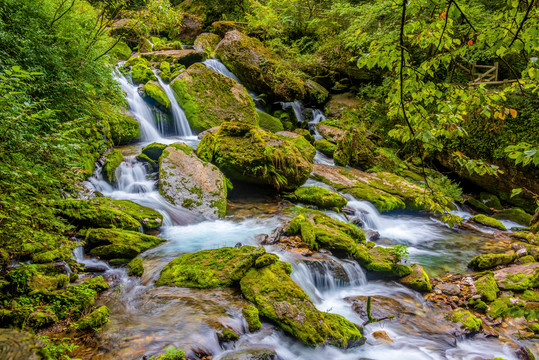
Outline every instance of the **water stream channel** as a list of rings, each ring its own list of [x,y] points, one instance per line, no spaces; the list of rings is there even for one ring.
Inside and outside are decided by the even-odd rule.
[[[126,95],[132,115],[141,123],[141,142],[120,149],[124,154],[124,161],[117,170],[118,185],[113,186],[104,181],[98,168],[86,186],[114,199],[126,199],[155,209],[163,214],[164,220],[159,236],[168,241],[142,254],[146,273],[140,278],[128,277],[124,268],[113,268],[103,263],[104,276],[114,284],[114,289],[99,300],[111,309],[110,321],[97,336],[101,348],[91,359],[138,359],[160,353],[168,346],[183,348],[190,357],[210,355],[215,359],[231,359],[236,354],[251,350],[268,349],[275,352],[279,359],[391,359],[489,359],[493,358],[518,359],[515,353],[520,345],[534,346],[516,339],[487,337],[480,335],[470,338],[455,335],[458,327],[444,318],[444,313],[430,306],[421,294],[392,281],[372,278],[355,262],[323,254],[307,257],[272,246],[266,246],[267,251],[276,253],[293,266],[292,279],[306,291],[319,310],[340,314],[357,325],[366,321],[364,305],[367,296],[373,296],[373,311],[381,316],[395,316],[391,319],[365,326],[366,345],[345,350],[330,346],[311,348],[290,337],[269,322],[264,322],[261,330],[250,333],[241,311],[246,302],[239,291],[231,289],[205,290],[154,286],[162,268],[170,261],[184,253],[235,245],[260,245],[260,234],[269,234],[290,217],[284,210],[292,204],[273,195],[248,190],[243,194],[236,191],[231,195],[225,219],[210,221],[183,208],[171,205],[157,191],[157,174],[149,174],[144,165],[135,159],[141,148],[150,142],[173,143],[181,140],[195,149],[198,141],[192,134],[182,109],[177,103],[169,86],[159,80],[172,102],[172,114],[175,126],[172,134],[162,134],[155,124],[151,107],[144,101],[128,78],[118,75],[118,81]],[[364,223],[364,229],[379,232],[381,245],[404,244],[410,251],[409,261],[422,264],[431,277],[448,272],[464,272],[470,259],[481,252],[490,252],[498,245],[487,229],[481,228],[476,231],[454,230],[428,214],[408,212],[381,214],[369,203],[347,195],[348,205]],[[217,324],[230,328],[242,336],[235,342],[219,342],[215,329]],[[323,111],[315,110],[308,126],[316,132],[315,123],[324,119]],[[215,60],[205,62],[206,66],[221,73],[229,70]],[[380,329],[386,332],[392,342],[379,341],[371,335]],[[315,162],[333,165],[333,161],[318,153]],[[79,261],[100,262],[86,257],[80,251],[75,254]],[[329,211],[329,215],[344,221],[344,215]],[[328,186],[309,179],[307,186]],[[468,213],[462,208],[458,214],[466,218]],[[298,105],[286,104],[298,111]]]

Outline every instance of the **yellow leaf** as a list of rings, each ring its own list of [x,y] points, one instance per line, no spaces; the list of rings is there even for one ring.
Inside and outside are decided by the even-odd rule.
[[[509,109],[509,111],[512,117],[515,118],[516,118],[517,114],[517,111],[514,109]]]

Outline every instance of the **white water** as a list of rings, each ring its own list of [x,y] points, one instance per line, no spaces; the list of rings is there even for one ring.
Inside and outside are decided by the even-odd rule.
[[[208,59],[201,63],[203,64],[208,68],[212,70],[230,78],[236,81],[241,84],[240,80],[219,60],[215,59]]]
[[[171,103],[171,109],[173,117],[175,129],[175,135],[179,135],[181,137],[189,137],[193,136],[187,118],[183,109],[179,104],[176,99],[174,92],[169,84],[164,83],[160,76],[156,75],[159,83],[165,92]]]
[[[146,142],[163,142],[164,140],[155,125],[154,117],[149,106],[138,93],[138,87],[130,83],[125,76],[118,74],[115,78],[126,95],[126,99],[129,105],[129,108],[140,125],[141,135],[141,141]]]
[[[325,115],[322,110],[318,109],[314,109],[312,113],[312,120],[308,122],[309,128],[309,129],[314,135],[315,140],[319,140],[323,138],[319,133],[316,127],[316,124],[326,119]]]
[[[302,123],[305,119],[303,113],[303,105],[300,101],[296,101],[294,102],[280,102],[281,105],[283,110],[285,110],[291,106],[293,110],[297,120]]]

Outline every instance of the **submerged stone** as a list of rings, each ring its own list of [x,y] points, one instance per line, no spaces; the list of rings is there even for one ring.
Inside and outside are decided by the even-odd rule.
[[[199,158],[193,149],[183,143],[178,143],[168,146],[163,152],[159,161],[159,193],[172,204],[179,205],[188,209],[193,209],[205,215],[210,218],[224,217],[226,212],[227,196],[227,187],[228,181],[220,170],[214,165]]]
[[[213,162],[230,179],[259,184],[272,186],[277,189],[281,189],[291,191],[305,183],[312,169],[312,162],[316,151],[309,142],[302,137],[292,133],[282,134],[271,134],[254,126],[237,122],[225,122],[220,126],[218,131],[214,133],[207,133],[198,145],[197,154],[201,159]]]

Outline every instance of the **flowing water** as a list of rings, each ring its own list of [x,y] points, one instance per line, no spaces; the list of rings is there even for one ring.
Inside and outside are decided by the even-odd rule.
[[[294,113],[297,120],[297,121],[301,122],[305,121],[305,118],[303,114],[303,105],[300,101],[297,101],[293,102],[280,102],[281,105],[283,110],[285,110],[288,108],[292,108]]]
[[[158,81],[161,86],[165,92],[171,103],[171,109],[173,117],[174,123],[174,127],[175,135],[182,137],[189,137],[193,136],[187,118],[183,109],[178,103],[175,96],[173,91],[169,84],[166,84],[158,75],[157,77]]]
[[[76,249],[75,258],[89,268],[100,269],[116,288],[99,300],[111,308],[110,323],[97,335],[100,347],[91,359],[140,359],[160,353],[168,346],[183,348],[192,359],[210,354],[215,359],[223,359],[246,350],[272,349],[282,360],[303,359],[313,360],[342,359],[461,359],[472,360],[494,358],[517,359],[515,341],[477,336],[470,338],[459,337],[457,326],[445,320],[444,313],[426,304],[422,295],[395,282],[371,277],[355,262],[320,253],[307,257],[272,246],[266,246],[267,251],[275,253],[293,266],[292,278],[309,296],[318,309],[340,315],[360,325],[367,321],[365,305],[367,296],[372,296],[374,317],[389,319],[364,326],[367,344],[356,348],[345,350],[330,346],[307,347],[266,321],[261,330],[250,333],[240,311],[247,304],[237,289],[206,290],[153,286],[161,270],[168,262],[184,253],[227,246],[260,244],[260,234],[269,234],[289,217],[282,209],[291,204],[254,192],[230,200],[226,219],[210,221],[183,208],[169,204],[157,191],[156,174],[149,174],[145,166],[127,154],[117,171],[118,185],[112,186],[103,180],[99,168],[87,184],[88,188],[115,199],[127,199],[155,209],[164,215],[163,226],[159,235],[168,241],[142,254],[146,273],[140,279],[127,276],[124,268],[112,268],[99,260],[83,257],[82,248]],[[464,271],[469,260],[480,251],[491,250],[497,243],[487,231],[452,230],[432,216],[418,213],[396,212],[381,215],[370,203],[347,196],[348,206],[363,223],[366,230],[379,233],[378,245],[385,246],[403,244],[409,246],[410,262],[420,262],[431,276],[450,271]],[[144,130],[141,142],[129,151],[136,153],[144,143],[151,141],[172,142],[186,139],[193,148],[197,143],[190,138],[168,137],[158,133],[154,126],[151,111],[125,77],[118,77],[119,81],[127,95],[130,107]],[[237,342],[219,342],[218,333],[224,326],[241,335]],[[384,330],[393,342],[387,343],[376,339],[375,333]],[[323,119],[323,112],[315,110],[309,126]],[[343,215],[328,210],[327,214],[341,220],[346,220]],[[307,186],[328,186],[309,179]],[[206,60],[206,66],[219,66]],[[460,209],[461,216],[468,217],[467,213]],[[302,104],[292,103],[296,108]]]

